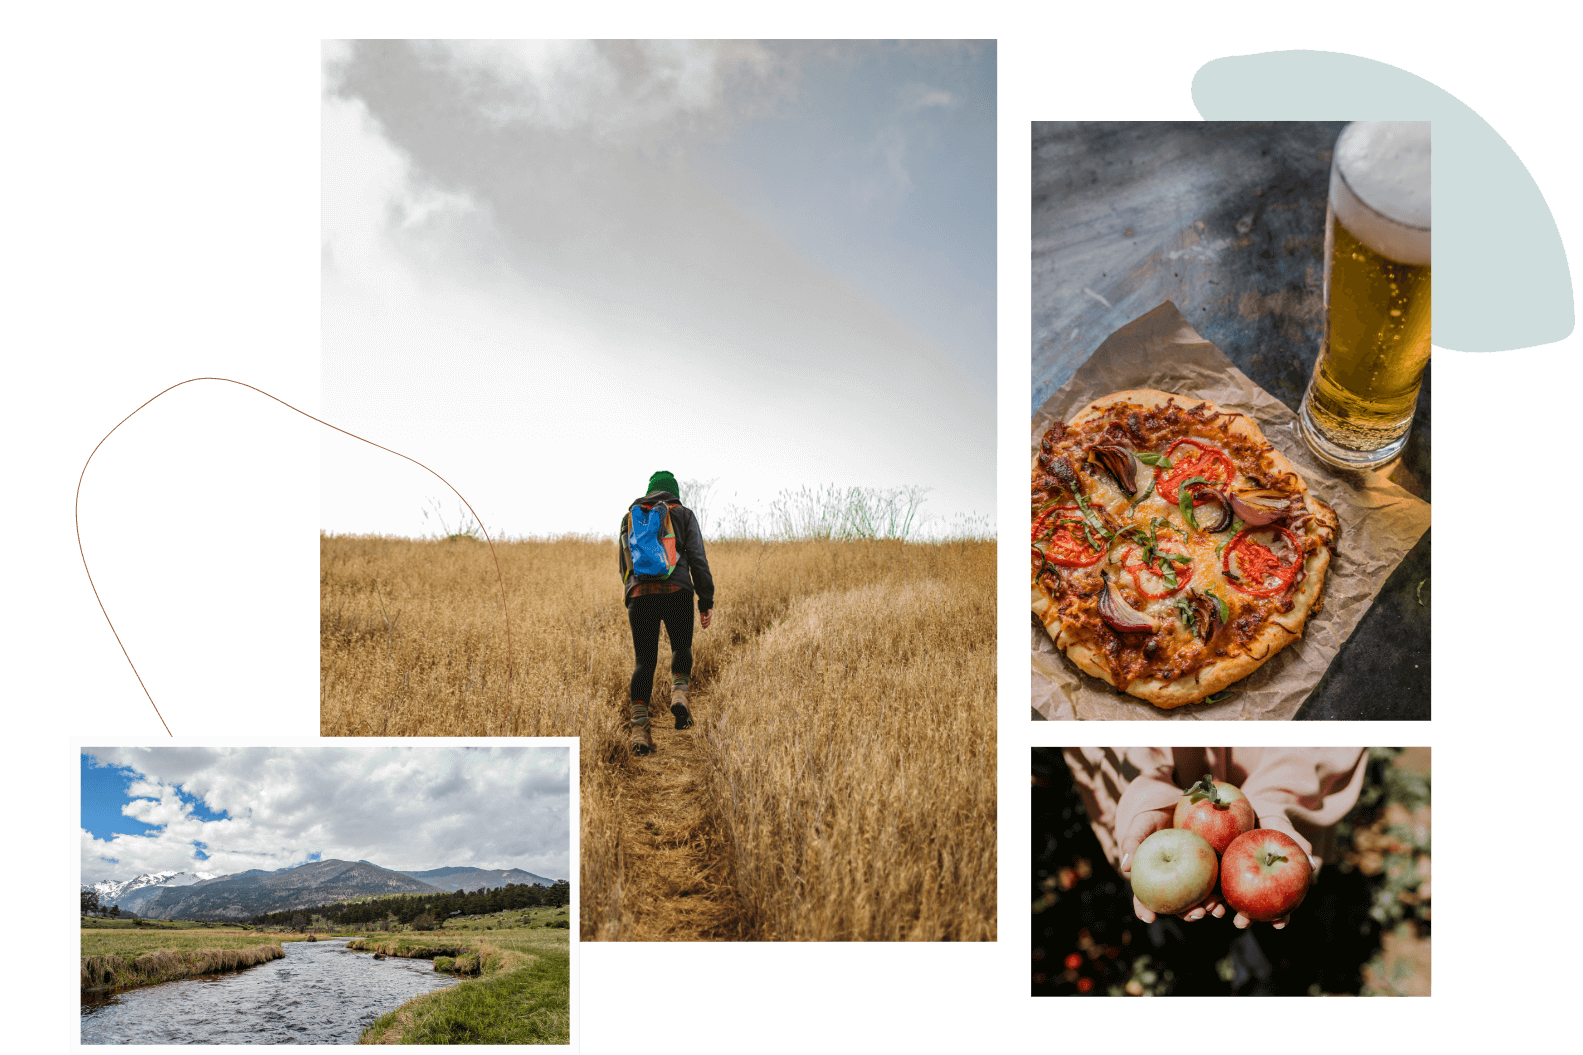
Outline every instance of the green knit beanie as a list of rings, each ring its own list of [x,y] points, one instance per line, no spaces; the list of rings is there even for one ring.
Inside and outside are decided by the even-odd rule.
[[[680,497],[679,486],[673,474],[663,470],[654,473],[649,479],[647,493],[652,493],[656,491],[667,491]]]

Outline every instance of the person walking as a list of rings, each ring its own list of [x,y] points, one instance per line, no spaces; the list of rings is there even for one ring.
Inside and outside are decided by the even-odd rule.
[[[663,622],[671,649],[672,694],[671,709],[678,731],[694,725],[687,702],[692,665],[693,599],[696,595],[700,625],[706,629],[710,625],[714,600],[714,585],[696,515],[681,503],[678,482],[669,471],[658,471],[649,478],[647,493],[633,502],[621,522],[618,538],[618,555],[635,656],[635,669],[630,683],[631,753],[644,756],[656,750],[650,729],[649,702],[656,672],[659,629]]]

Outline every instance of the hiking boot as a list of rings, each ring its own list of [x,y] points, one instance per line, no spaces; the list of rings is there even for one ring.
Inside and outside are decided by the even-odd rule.
[[[649,727],[650,718],[647,703],[632,703],[631,737],[631,753],[636,756],[643,756],[655,752],[655,745]]]
[[[675,727],[678,731],[690,728],[695,724],[687,704],[687,688],[678,686],[673,691],[671,711],[675,719]]]

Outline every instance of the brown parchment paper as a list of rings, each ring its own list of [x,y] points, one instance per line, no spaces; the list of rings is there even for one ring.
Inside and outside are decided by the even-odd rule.
[[[1334,507],[1341,525],[1339,545],[1323,586],[1323,611],[1309,619],[1302,636],[1232,688],[1235,694],[1221,703],[1190,705],[1166,710],[1122,693],[1068,663],[1037,618],[1032,616],[1032,707],[1047,719],[1166,720],[1290,719],[1315,686],[1392,571],[1430,526],[1430,506],[1380,473],[1341,472],[1316,459],[1299,436],[1295,413],[1251,381],[1215,346],[1192,329],[1173,303],[1168,301],[1113,333],[1033,417],[1030,458],[1046,428],[1099,397],[1127,389],[1150,388],[1211,401],[1255,418],[1268,441],[1292,462],[1314,493]]]

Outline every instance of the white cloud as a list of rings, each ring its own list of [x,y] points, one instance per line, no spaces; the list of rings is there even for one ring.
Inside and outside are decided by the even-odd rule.
[[[87,748],[83,749],[99,762],[133,769],[140,777],[130,783],[126,815],[163,831],[148,835],[116,835],[106,840],[81,832],[82,882],[169,870],[233,873],[251,868],[274,869],[302,862],[315,852],[325,859],[366,860],[391,869],[416,870],[449,865],[523,869],[552,878],[570,878],[569,751],[563,748]],[[201,820],[177,792],[178,786],[213,812],[228,814],[228,820]],[[204,843],[209,860],[198,859],[193,843]]]

